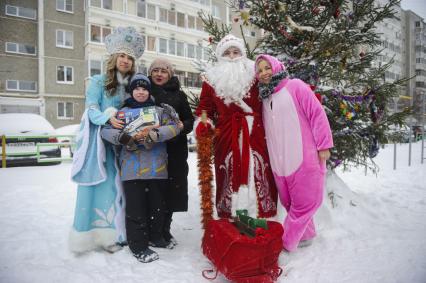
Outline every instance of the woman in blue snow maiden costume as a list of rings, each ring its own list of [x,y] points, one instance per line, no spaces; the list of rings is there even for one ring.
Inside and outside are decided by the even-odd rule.
[[[122,128],[123,122],[115,118],[116,109],[120,108],[125,99],[129,97],[125,90],[129,80],[135,72],[135,61],[144,53],[143,37],[132,27],[118,27],[109,35],[105,39],[106,48],[110,56],[107,62],[106,74],[92,76],[86,95],[86,109],[83,115],[79,133],[77,137],[77,147],[74,157],[71,175],[73,181],[78,184],[76,204],[73,227],[70,233],[69,242],[70,251],[80,253],[96,249],[103,249],[114,253],[122,247],[118,243],[125,242],[125,231],[124,200],[121,183],[117,171],[115,156],[112,145],[104,143],[100,136],[100,127],[109,123],[116,128]]]

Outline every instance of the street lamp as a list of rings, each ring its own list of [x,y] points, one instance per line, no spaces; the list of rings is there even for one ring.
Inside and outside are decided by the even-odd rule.
[[[396,147],[396,142],[394,142],[394,148],[393,165],[393,169],[396,170],[396,160],[397,154],[396,150],[397,146]],[[394,105],[394,114],[397,113],[398,107],[398,105],[399,97],[393,97]]]

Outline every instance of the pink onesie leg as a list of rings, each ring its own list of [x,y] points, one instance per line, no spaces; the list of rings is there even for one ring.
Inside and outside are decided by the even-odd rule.
[[[288,187],[286,182],[286,178],[282,176],[278,176],[275,172],[273,172],[274,180],[275,178],[275,183],[277,187],[279,198],[281,203],[288,213],[291,203],[290,195],[289,194]]]
[[[284,222],[284,228],[283,243],[285,250],[292,251],[296,249],[298,244],[301,240],[311,239],[316,236],[315,227],[313,221],[313,216],[322,203],[323,195],[325,173],[320,170],[311,168],[307,169],[302,167],[293,174],[285,178],[291,202],[290,209],[288,210],[288,214]]]

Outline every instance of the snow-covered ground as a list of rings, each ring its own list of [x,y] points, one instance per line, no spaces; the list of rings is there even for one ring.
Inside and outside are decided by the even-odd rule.
[[[398,145],[398,167],[396,171],[392,170],[393,146],[381,150],[376,160],[381,169],[376,177],[370,173],[366,177],[363,168],[343,173],[338,170],[336,175],[329,175],[327,186],[333,189],[337,206],[332,209],[329,201],[325,202],[316,218],[319,234],[312,246],[300,249],[293,254],[281,253],[280,264],[284,269],[284,273],[278,282],[426,282],[426,164],[420,164],[421,142],[413,145],[413,157],[412,166],[408,168],[408,144]],[[189,213],[175,213],[173,225],[173,233],[180,243],[174,250],[159,250],[160,260],[147,264],[138,263],[126,248],[114,254],[98,251],[79,256],[72,255],[67,248],[68,231],[72,223],[76,191],[76,186],[69,180],[70,164],[47,166],[0,169],[0,282],[180,282],[210,282],[201,276],[201,270],[212,268],[209,262],[202,254],[200,247],[201,236],[195,153],[190,153],[190,204]],[[222,275],[213,282],[227,282]]]

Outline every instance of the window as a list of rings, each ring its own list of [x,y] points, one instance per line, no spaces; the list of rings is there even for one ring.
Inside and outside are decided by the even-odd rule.
[[[191,44],[187,44],[187,57],[191,58],[195,58],[195,46]]]
[[[34,46],[23,44],[11,42],[6,42],[6,52],[13,53],[29,55],[36,55],[36,49]]]
[[[215,5],[212,5],[212,10],[211,14],[213,17],[220,18],[220,10],[219,6]]]
[[[160,38],[159,41],[159,53],[163,53],[167,54],[167,40],[162,38]]]
[[[204,49],[200,46],[197,46],[196,49],[196,59],[197,59],[201,60],[202,58],[202,49]]]
[[[148,15],[148,19],[152,20],[156,20],[156,7],[154,5],[148,4],[147,5]]]
[[[426,87],[425,82],[416,82],[416,87],[421,87],[422,88]]]
[[[420,27],[420,21],[416,21],[415,23],[415,27]]]
[[[199,17],[197,17],[196,22],[196,29],[200,31],[203,31],[204,30],[203,23],[202,19]]]
[[[64,12],[73,13],[73,0],[56,0],[56,10]]]
[[[97,75],[102,73],[102,61],[98,60],[90,60],[89,63],[90,64],[89,68],[90,76],[92,76]]]
[[[172,55],[176,55],[176,41],[174,40],[169,40],[168,45],[168,53]]]
[[[159,8],[160,14],[160,16],[159,21],[162,22],[167,23],[167,9],[163,8]]]
[[[35,9],[20,7],[16,6],[6,5],[6,15],[19,17],[31,19],[36,19],[36,11]]]
[[[426,76],[426,70],[418,69],[416,69],[416,75],[421,76]]]
[[[188,28],[191,29],[195,29],[195,17],[193,16],[188,15]]]
[[[191,1],[204,5],[209,6],[210,4],[210,0],[191,0]]]
[[[175,70],[174,75],[175,73],[175,75],[183,86],[186,86],[185,77],[185,72],[183,71]]]
[[[56,30],[56,45],[57,47],[66,48],[73,48],[73,32],[71,31],[60,30]]]
[[[201,87],[201,79],[199,78],[199,74],[197,73],[188,72],[187,86],[190,87]]]
[[[144,0],[138,0],[137,3],[137,16],[141,17],[146,18],[146,5]]]
[[[176,12],[174,11],[168,11],[168,23],[171,25],[176,25]]]
[[[148,51],[156,51],[156,38],[151,36],[148,36],[147,39],[148,43],[146,47]]]
[[[182,42],[177,42],[176,54],[177,56],[181,56],[184,57],[185,55],[184,43]]]
[[[73,84],[73,67],[67,66],[57,66],[57,83],[68,84]]]
[[[73,112],[74,104],[71,102],[58,102],[57,105],[57,115],[58,119],[73,119]]]
[[[34,81],[6,80],[6,90],[22,91],[27,92],[36,92],[37,88],[36,82]]]
[[[177,13],[177,26],[180,27],[185,28],[185,14],[178,12]]]
[[[203,60],[208,61],[210,53],[208,48],[204,48],[203,56]]]
[[[112,10],[112,0],[102,0],[102,8]]]
[[[95,25],[91,25],[90,30],[90,41],[93,42],[104,43],[105,37],[111,33],[111,28],[107,27],[103,27]]]

